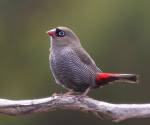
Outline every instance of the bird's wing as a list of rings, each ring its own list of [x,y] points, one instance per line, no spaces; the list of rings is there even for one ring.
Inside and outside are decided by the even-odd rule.
[[[86,51],[81,47],[81,48],[74,49],[74,50],[79,58],[81,62],[90,67],[94,70],[100,72],[102,71],[96,66],[96,65],[94,61]]]

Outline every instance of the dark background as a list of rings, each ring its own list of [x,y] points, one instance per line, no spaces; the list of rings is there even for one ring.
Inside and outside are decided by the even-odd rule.
[[[89,95],[96,99],[116,103],[146,103],[150,102],[150,82],[149,77],[150,71],[149,67],[150,61],[150,34],[150,2],[146,0],[68,0],[0,0],[0,98],[19,99],[29,99],[47,97],[56,92],[64,92],[65,90],[61,87],[55,84],[51,73],[49,69],[48,59],[50,43],[48,35],[45,32],[50,29],[57,26],[67,26],[73,29],[80,38],[83,46],[90,54],[103,71],[110,72],[136,73],[140,75],[140,84],[136,85],[118,83],[116,84],[92,91]],[[86,114],[78,112],[60,110],[52,112],[35,114],[26,116],[8,116],[0,115],[0,125],[55,125],[63,124],[66,125],[80,125],[84,124],[89,125],[97,125],[101,124],[110,125],[116,124],[109,121],[103,121],[90,114]],[[143,125],[150,124],[150,119],[130,119],[117,124],[125,125],[134,124],[138,125],[145,124]]]

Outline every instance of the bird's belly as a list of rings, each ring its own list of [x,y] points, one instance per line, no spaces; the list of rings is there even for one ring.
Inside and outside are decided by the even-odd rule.
[[[51,66],[51,69],[53,73],[53,75],[57,83],[62,85],[66,88],[69,89],[73,89],[75,91],[84,92],[90,85],[91,84],[93,83],[93,74],[86,69],[86,67],[81,66],[83,65],[78,65],[78,63],[73,61],[74,60],[70,60],[69,62],[66,60],[61,58],[57,59],[54,57],[55,58],[51,58],[50,62]]]

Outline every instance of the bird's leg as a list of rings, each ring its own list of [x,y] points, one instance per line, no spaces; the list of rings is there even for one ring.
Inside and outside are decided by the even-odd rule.
[[[61,96],[63,94],[61,93],[53,93],[52,96]]]
[[[76,96],[76,98],[80,100],[82,98],[87,97],[88,92],[91,90],[91,87],[88,87],[85,91],[85,92],[80,95]]]
[[[71,88],[69,91],[63,94],[65,96],[74,94],[74,92]]]
[[[80,95],[83,97],[87,96],[88,93],[91,89],[91,87],[88,87],[85,92]]]
[[[80,95],[78,95],[74,98],[81,101],[82,101],[82,98],[87,97],[88,92],[90,91],[91,87],[88,87],[85,91],[85,92]]]

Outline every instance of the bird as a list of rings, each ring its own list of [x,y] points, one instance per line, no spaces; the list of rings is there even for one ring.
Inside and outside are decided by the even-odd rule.
[[[50,40],[50,47],[49,52],[50,50],[49,59],[50,68],[52,72],[52,73],[57,84],[61,85],[68,90],[68,94],[80,93],[81,94],[85,96],[86,96],[91,89],[95,89],[112,83],[113,82],[137,83],[138,83],[138,75],[134,74],[130,74],[114,73],[104,72],[99,68],[91,57],[87,52],[82,46],[79,38],[70,28],[62,26],[58,27],[54,28],[47,31],[48,36],[49,34]]]

